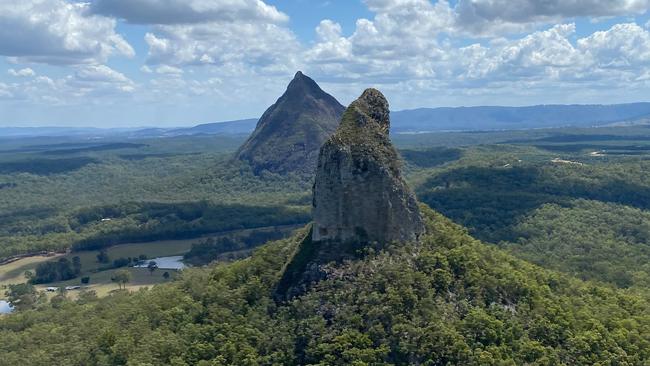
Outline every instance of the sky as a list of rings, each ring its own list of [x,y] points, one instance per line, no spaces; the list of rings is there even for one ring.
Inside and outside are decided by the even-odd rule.
[[[259,117],[282,93],[297,70],[303,71],[343,104],[351,103],[366,87],[376,87],[387,96],[392,110],[448,106],[564,104],[604,104],[650,101],[650,0],[210,0],[0,0],[0,126],[169,127]]]

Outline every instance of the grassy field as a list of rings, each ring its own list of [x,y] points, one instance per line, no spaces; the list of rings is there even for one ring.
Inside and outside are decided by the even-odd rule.
[[[152,272],[145,268],[126,268],[131,274],[131,281],[127,284],[126,289],[134,291],[140,288],[152,286],[161,283],[172,281],[177,274],[177,270],[162,269],[158,269]],[[83,287],[86,289],[95,291],[99,297],[105,296],[118,289],[118,285],[110,280],[118,269],[107,270],[85,275],[90,277],[89,285]],[[55,283],[36,287],[42,290],[49,286],[59,287],[80,285],[80,281],[79,278]],[[77,290],[68,291],[68,296],[75,298],[79,291]],[[167,281],[162,275],[166,272],[170,273],[170,277]]]
[[[97,263],[97,257],[98,251],[84,251],[48,256],[36,256],[28,257],[0,266],[0,300],[4,298],[4,292],[3,287],[13,284],[22,283],[26,281],[24,274],[28,271],[34,271],[39,263],[57,260],[63,257],[71,261],[73,257],[78,256],[82,262],[81,275],[77,278],[71,280],[35,286],[42,291],[47,287],[61,287],[77,285],[81,285],[80,281],[81,277],[90,277],[89,285],[84,288],[96,291],[98,296],[105,296],[119,287],[111,279],[116,269],[107,269],[115,258],[136,258],[143,254],[149,258],[176,256],[182,255],[189,251],[193,244],[200,242],[209,237],[238,236],[249,234],[254,231],[266,230],[269,228],[257,228],[225,232],[192,239],[178,240],[165,240],[140,243],[120,244],[106,249],[111,262],[107,264]],[[126,288],[133,290],[173,280],[177,274],[177,270],[159,269],[151,273],[145,268],[122,268],[131,271],[132,278]],[[167,271],[170,275],[170,280],[165,280],[163,275]],[[70,296],[74,297],[78,291],[69,291]]]
[[[96,291],[98,296],[104,296],[117,289],[118,285],[110,280],[117,269],[99,270],[107,264],[96,263],[97,251],[88,251],[52,256],[37,256],[24,258],[0,267],[0,299],[4,299],[4,292],[2,288],[7,285],[25,282],[24,271],[34,271],[37,265],[42,262],[56,260],[62,257],[66,257],[70,260],[75,256],[79,256],[82,263],[82,272],[79,278],[65,281],[35,286],[40,290],[45,290],[46,286],[59,287],[80,285],[80,277],[90,277],[90,283],[85,288]],[[185,240],[173,240],[144,243],[124,244],[106,249],[111,260],[122,257],[137,257],[144,253],[148,258],[181,255],[190,249],[192,244],[202,240],[201,238]],[[163,272],[169,272],[171,281],[176,274],[176,270],[159,269],[151,273],[145,268],[125,268],[131,272],[132,278],[127,286],[128,290],[136,290],[142,287],[150,286],[167,281],[163,277]],[[70,297],[75,297],[78,291],[69,291]]]
[[[24,258],[8,264],[0,266],[0,286],[24,282],[25,278],[24,275],[25,271],[34,271],[38,264],[47,261],[56,260],[59,258],[64,257],[70,260],[75,256],[79,256],[82,264],[82,277],[90,275],[92,281],[94,276],[98,279],[104,279],[103,274],[112,271],[102,271],[98,272],[102,266],[108,265],[99,263],[96,260],[97,251],[85,251],[53,256],[37,256]],[[191,248],[192,244],[203,240],[202,238],[179,240],[170,240],[142,243],[124,244],[111,247],[106,250],[111,261],[121,257],[137,257],[142,254],[146,255],[149,258],[179,255],[186,253]],[[75,286],[79,284],[79,278],[65,282],[74,282]],[[47,286],[59,286],[58,282]],[[110,275],[107,280],[110,282]]]
[[[13,262],[0,266],[0,288],[10,284],[20,283],[25,281],[24,273],[28,270],[33,271],[38,264],[49,260],[53,260],[62,256],[63,255],[57,255],[55,256],[35,256],[23,258]],[[0,300],[4,294],[0,291]]]

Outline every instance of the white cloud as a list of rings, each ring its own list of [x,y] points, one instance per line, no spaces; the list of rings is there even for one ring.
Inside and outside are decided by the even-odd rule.
[[[134,51],[127,41],[115,32],[116,20],[88,14],[88,3],[72,3],[62,0],[22,0],[20,1],[0,1],[0,55],[11,56],[18,62],[36,62],[54,64],[102,63],[111,55],[120,54],[133,57]]]
[[[348,37],[341,37],[340,25],[328,20],[321,22],[317,29],[318,42],[306,52],[305,60],[313,65],[316,72],[324,77],[337,74],[339,79],[348,80],[370,79],[380,82],[409,75],[415,78],[432,77],[437,73],[431,66],[445,56],[439,43],[439,35],[453,30],[453,10],[446,1],[440,1],[434,4],[427,0],[367,0],[366,5],[376,14],[373,20],[365,19],[357,20],[354,33]]]
[[[12,94],[8,85],[4,83],[0,82],[0,99],[6,99],[13,98],[13,94]]]
[[[467,67],[468,72],[461,74],[461,77],[478,78],[486,77],[494,79],[505,80],[523,78],[555,78],[558,72],[568,69],[574,69],[585,65],[585,61],[582,56],[574,47],[568,39],[575,31],[575,24],[561,24],[544,31],[536,32],[517,40],[496,44],[469,58],[470,62],[466,63],[467,58],[454,58],[461,60],[461,64]]]
[[[600,68],[628,68],[635,69],[650,64],[650,33],[645,29],[633,23],[614,25],[610,30],[597,32],[585,38],[578,40],[578,47],[594,60],[595,65]]]
[[[650,95],[650,25],[618,24],[599,32],[578,37],[573,17],[603,17],[639,14],[647,9],[649,0],[511,0],[363,0],[373,15],[367,19],[358,19],[353,30],[345,33],[341,25],[330,19],[323,19],[316,28],[316,39],[310,44],[301,44],[289,26],[287,15],[259,0],[95,0],[85,4],[78,0],[28,0],[8,6],[0,0],[0,54],[13,56],[10,60],[19,63],[32,62],[67,63],[67,77],[44,76],[47,67],[37,69],[38,74],[23,66],[13,66],[0,84],[0,99],[27,100],[35,105],[114,104],[128,99],[130,108],[151,109],[156,116],[171,121],[173,112],[182,118],[197,110],[213,113],[231,113],[228,118],[254,115],[250,101],[261,111],[283,91],[290,76],[301,68],[346,104],[364,87],[375,86],[385,91],[396,108],[452,104],[510,104],[558,102],[585,102],[603,95]],[[144,81],[138,84],[122,73],[104,66],[106,59],[115,54],[132,55],[134,50],[115,31],[116,18],[147,25],[145,39],[148,50],[146,64],[140,67]],[[646,94],[636,93],[645,86]]]
[[[295,69],[295,58],[300,51],[300,47],[292,32],[285,28],[274,24],[262,23],[221,22],[191,25],[155,26],[152,32],[146,34],[145,40],[149,46],[149,52],[147,62],[151,64],[164,64],[172,66],[193,65],[213,65],[233,70],[256,72],[262,71],[267,72],[289,71]]]
[[[537,0],[458,0],[453,8],[448,0],[364,0],[370,11],[376,13],[375,19],[371,22],[379,28],[389,28],[391,23],[398,24],[403,28],[404,34],[414,34],[426,32],[434,36],[442,31],[455,35],[484,36],[519,33],[545,25],[554,24],[578,17],[607,18],[607,17],[640,15],[650,10],[650,0]]]
[[[643,14],[650,9],[650,0],[547,0],[543,1],[535,0],[460,0],[455,9],[459,28],[476,33],[491,33],[505,30],[510,31],[522,30],[531,25],[546,24],[560,22],[566,19],[578,17],[606,17]]]
[[[317,27],[316,32],[319,40],[323,42],[334,41],[338,40],[341,37],[342,31],[340,24],[328,19],[323,19]]]
[[[130,94],[136,90],[136,84],[123,74],[104,65],[82,65],[75,68],[73,73],[60,78],[53,78],[42,75],[27,79],[22,82],[5,85],[4,92],[0,94],[4,99],[8,98],[42,104],[53,105],[69,105],[93,103],[106,104],[111,104],[115,99],[105,97],[117,97]]]
[[[239,74],[271,74],[295,72],[298,57],[302,49],[293,32],[284,24],[288,20],[288,16],[260,0],[170,0],[162,1],[140,0],[99,0],[92,4],[92,12],[121,17],[132,23],[143,23],[151,25],[144,37],[149,49],[146,63],[150,66],[159,65],[156,72],[179,74],[184,66],[208,65],[223,72]],[[154,70],[142,68],[144,73]]]
[[[260,0],[166,0],[162,1],[142,0],[95,0],[90,7],[93,13],[120,18],[132,23],[145,24],[186,24],[219,21],[233,22],[238,21],[257,21],[277,23],[288,21],[287,15]]]
[[[591,0],[578,0],[569,2],[521,0],[510,1],[502,0],[461,0],[454,8],[445,0],[434,2],[427,0],[365,0],[368,8],[376,14],[372,20],[359,19],[351,36],[343,36],[339,25],[329,20],[322,21],[316,29],[317,41],[304,53],[308,71],[327,81],[353,83],[370,83],[384,87],[397,85],[411,89],[479,91],[483,88],[512,88],[517,91],[517,86],[538,87],[544,86],[559,88],[570,85],[600,85],[606,81],[612,85],[622,85],[632,79],[631,69],[637,71],[636,78],[650,66],[650,33],[636,24],[619,24],[606,31],[598,32],[579,40],[575,40],[575,23],[561,24],[514,39],[496,38],[467,46],[463,44],[469,31],[520,29],[546,20],[585,15],[602,16],[639,13],[648,8],[650,0],[599,1]],[[477,28],[464,22],[470,12],[482,25]]]
[[[531,98],[538,93],[538,97],[547,98],[552,95],[559,99],[564,92],[564,98],[578,93],[582,90],[624,90],[634,83],[645,83],[647,79],[639,76],[650,72],[650,32],[634,23],[614,25],[606,31],[598,32],[580,39],[575,39],[576,24],[560,24],[516,39],[494,38],[489,41],[459,47],[452,41],[419,37],[415,31],[409,32],[414,38],[399,48],[394,45],[398,27],[377,27],[377,20],[360,22],[352,35],[345,37],[336,32],[337,27],[329,22],[322,23],[317,30],[319,41],[306,53],[310,72],[320,79],[335,83],[342,82],[362,85],[374,85],[390,91],[397,90],[397,101],[403,103],[418,99],[421,106],[428,104],[421,101],[431,95],[453,95],[457,98],[475,101],[478,95],[489,96],[511,93],[515,96]],[[400,52],[394,54],[383,50],[397,48]],[[371,41],[360,36],[373,34]],[[371,44],[375,46],[376,50],[364,49]],[[362,38],[364,45],[356,45]],[[328,75],[338,75],[334,79]],[[404,0],[409,3],[417,0]]]
[[[179,68],[166,65],[163,65],[156,68],[156,73],[161,74],[178,75],[183,74],[183,70]]]
[[[36,75],[34,71],[30,68],[25,68],[17,70],[16,70],[12,68],[8,70],[8,72],[11,76],[18,77],[27,77],[34,76]]]

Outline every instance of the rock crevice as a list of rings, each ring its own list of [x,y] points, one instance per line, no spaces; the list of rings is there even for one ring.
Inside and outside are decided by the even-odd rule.
[[[424,231],[424,226],[415,197],[401,176],[399,164],[400,159],[389,138],[389,130],[390,124],[388,103],[382,94],[374,89],[367,89],[344,113],[340,126],[320,150],[314,187],[313,204],[314,231],[312,241],[339,241],[376,242],[381,243],[415,241]]]
[[[309,235],[302,241],[285,269],[274,296],[281,302],[304,293],[314,283],[328,277],[328,263],[357,258],[369,247],[378,249],[390,243],[416,242],[426,229],[415,197],[401,176],[399,163],[400,159],[388,136],[390,124],[388,103],[382,94],[374,89],[368,89],[346,109],[337,130],[320,149],[313,192],[313,224]]]

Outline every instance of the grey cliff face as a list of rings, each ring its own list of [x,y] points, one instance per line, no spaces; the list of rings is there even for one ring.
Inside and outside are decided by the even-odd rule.
[[[320,149],[313,193],[313,225],[310,232],[299,245],[286,267],[274,293],[275,301],[284,301],[305,293],[314,284],[328,277],[331,269],[331,264],[362,256],[367,247],[380,247],[393,242],[409,242],[418,240],[425,230],[423,221],[414,195],[401,177],[399,166],[399,156],[389,140],[388,133],[390,125],[388,102],[378,90],[368,89],[345,110],[337,130]]]
[[[345,108],[333,97],[322,90],[315,81],[298,71],[284,93],[272,106],[268,108],[259,121],[254,132],[235,154],[236,159],[248,162],[256,174],[265,170],[276,173],[285,174],[292,172],[312,175],[315,168],[319,149],[323,143],[337,128],[341,115]]]
[[[314,223],[312,240],[316,242],[325,241],[374,243],[404,242],[417,240],[424,231],[424,226],[415,197],[402,178],[398,167],[399,158],[389,139],[388,134],[390,124],[388,102],[378,90],[368,89],[344,112],[341,124],[337,130],[321,148],[318,160],[313,199],[313,215]]]

